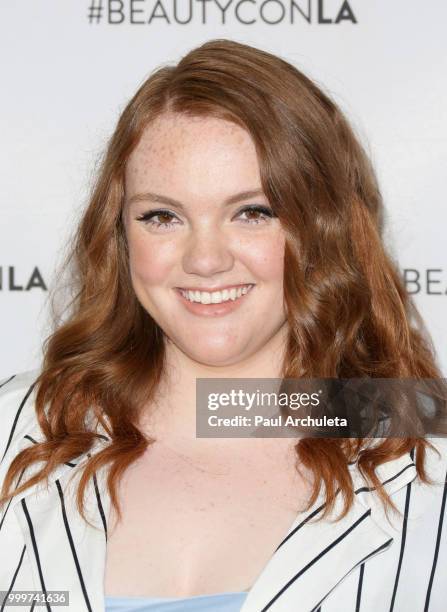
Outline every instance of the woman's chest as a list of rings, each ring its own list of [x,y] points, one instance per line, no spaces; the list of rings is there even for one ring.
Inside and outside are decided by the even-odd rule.
[[[192,462],[187,458],[157,449],[150,457],[130,468],[121,482],[119,496],[124,520],[117,524],[113,512],[107,547],[105,581],[105,591],[107,595],[162,596],[187,596],[228,591],[248,590],[256,579],[295,519],[302,503],[304,486],[294,467],[285,461],[281,465],[253,457],[245,462],[232,461],[208,466]]]

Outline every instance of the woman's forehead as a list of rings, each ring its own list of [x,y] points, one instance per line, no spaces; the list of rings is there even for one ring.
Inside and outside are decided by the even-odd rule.
[[[162,117],[146,127],[139,143],[126,164],[126,181],[132,183],[150,180],[171,183],[176,180],[183,182],[195,181],[212,182],[224,180],[229,182],[242,180],[251,183],[259,181],[259,169],[256,149],[249,133],[242,128],[230,122],[210,117],[201,118],[178,115]]]
[[[170,113],[162,115],[145,127],[140,140],[131,157],[135,159],[147,156],[162,157],[166,155],[171,157],[179,152],[202,148],[212,149],[214,144],[216,149],[225,146],[232,148],[236,147],[250,150],[255,148],[249,133],[241,127],[230,121],[208,116],[200,117],[176,113]]]

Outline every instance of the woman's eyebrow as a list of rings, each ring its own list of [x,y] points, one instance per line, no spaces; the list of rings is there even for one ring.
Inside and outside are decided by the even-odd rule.
[[[146,192],[144,193],[136,194],[130,197],[127,201],[129,205],[136,202],[147,201],[169,205],[177,208],[181,210],[185,209],[184,205],[179,201],[167,196],[150,192]],[[258,189],[247,190],[237,193],[224,200],[223,205],[229,205],[258,196],[265,194],[262,188],[256,188]]]

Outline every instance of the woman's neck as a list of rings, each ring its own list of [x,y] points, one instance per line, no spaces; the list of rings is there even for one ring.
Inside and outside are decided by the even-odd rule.
[[[282,367],[286,344],[287,330],[285,325],[279,331],[264,348],[242,361],[223,366],[215,366],[199,363],[193,360],[187,355],[170,342],[167,342],[166,353],[165,375],[159,387],[156,398],[152,405],[147,408],[142,420],[142,427],[148,435],[164,438],[168,436],[174,439],[196,438],[196,378],[280,378],[282,374]]]

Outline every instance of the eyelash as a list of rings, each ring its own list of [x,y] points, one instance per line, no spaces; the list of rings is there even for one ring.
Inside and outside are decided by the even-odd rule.
[[[168,223],[162,223],[153,220],[155,216],[164,215],[168,215],[175,217],[174,213],[165,209],[158,209],[144,213],[136,218],[147,225],[152,225],[158,228],[160,227],[169,228],[177,224],[172,224],[172,221]],[[251,205],[243,208],[236,214],[255,211],[264,215],[263,222],[276,216],[270,208],[259,205]],[[258,219],[254,220],[242,220],[243,223],[252,224],[258,224],[262,221]]]

